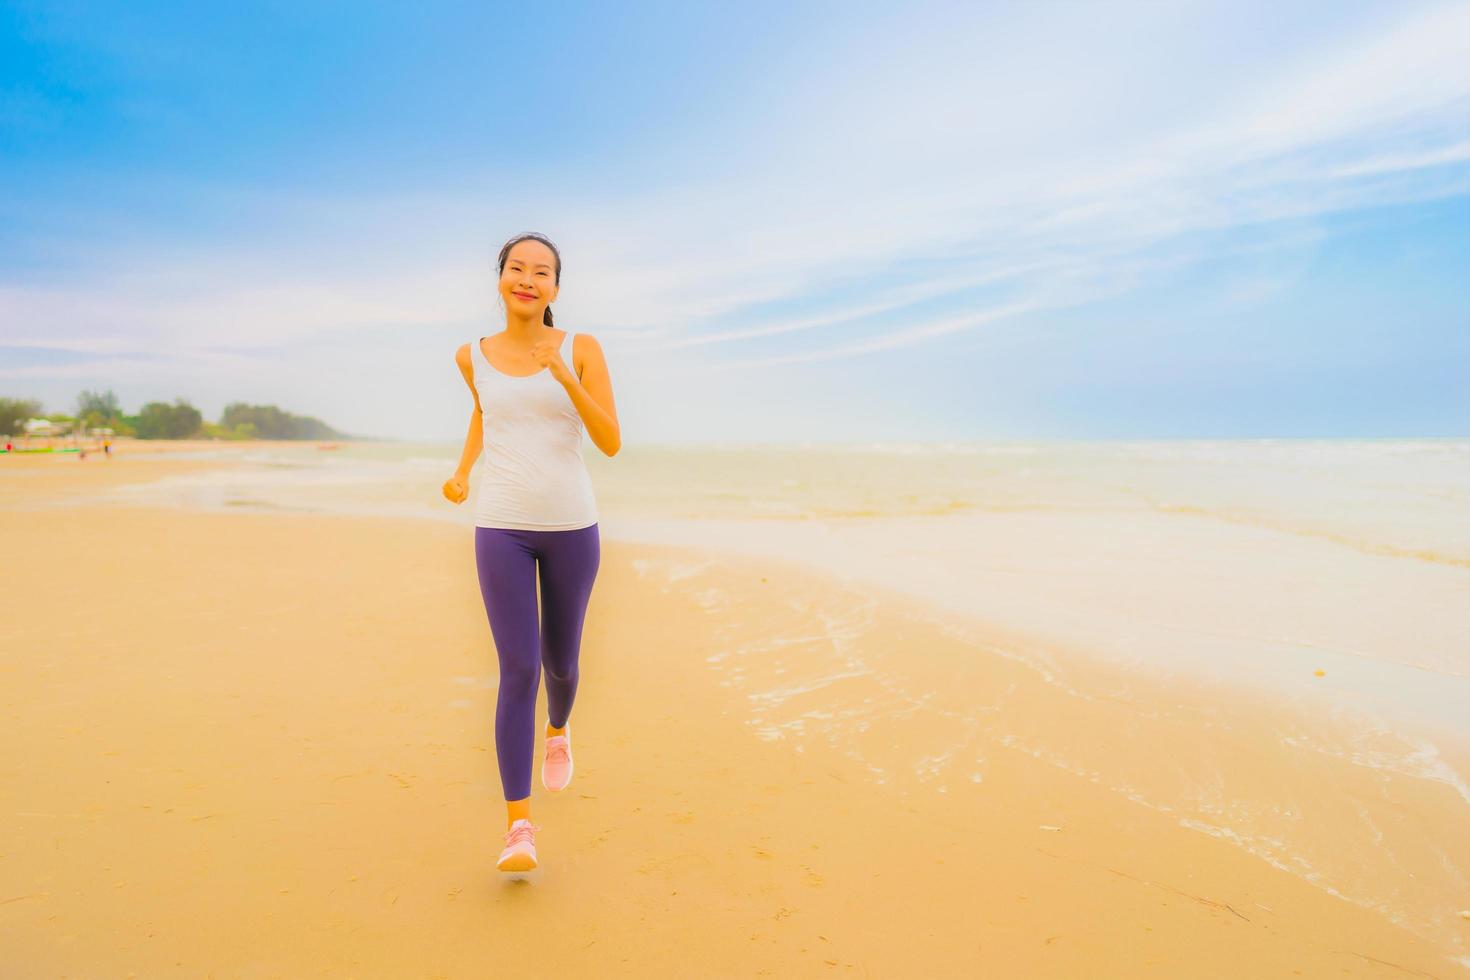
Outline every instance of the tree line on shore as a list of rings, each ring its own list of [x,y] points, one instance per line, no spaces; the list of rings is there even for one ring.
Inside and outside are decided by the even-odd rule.
[[[292,414],[272,405],[253,405],[239,401],[226,405],[217,424],[204,420],[202,413],[185,399],[180,398],[171,403],[156,401],[146,403],[136,415],[124,414],[113,391],[99,392],[84,390],[76,397],[76,414],[55,413],[45,414],[38,400],[0,397],[0,435],[20,436],[28,419],[36,418],[65,423],[82,423],[88,429],[108,427],[118,436],[132,436],[142,439],[349,439],[316,418]]]

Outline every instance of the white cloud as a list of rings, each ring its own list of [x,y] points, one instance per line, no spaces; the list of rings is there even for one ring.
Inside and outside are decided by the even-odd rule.
[[[1452,145],[1423,151],[1400,152],[1378,155],[1333,168],[1326,175],[1336,179],[1409,171],[1470,161],[1470,138]]]
[[[777,364],[842,358],[907,346],[939,336],[970,330],[1010,317],[1047,308],[1048,304],[1035,301],[1010,304],[993,309],[940,318],[919,326],[909,327],[853,343],[803,352],[720,364],[714,367],[727,369],[766,366]]]

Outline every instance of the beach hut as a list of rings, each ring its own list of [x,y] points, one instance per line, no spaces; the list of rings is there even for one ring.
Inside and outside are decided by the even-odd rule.
[[[23,445],[20,451],[27,452],[53,451],[55,448],[53,440],[63,437],[72,431],[72,423],[58,422],[42,418],[32,418],[23,423]],[[45,439],[45,446],[37,449],[31,445],[32,438]]]

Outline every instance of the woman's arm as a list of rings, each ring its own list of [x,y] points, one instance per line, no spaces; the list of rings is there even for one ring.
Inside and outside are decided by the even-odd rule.
[[[469,475],[483,447],[483,419],[477,391],[473,382],[473,372],[469,344],[464,344],[456,353],[456,363],[472,395],[473,408],[459,464],[452,478],[444,483],[443,494],[454,503],[460,503],[467,498]]]
[[[456,354],[456,362],[472,396],[473,408],[466,438],[456,474],[467,478],[483,449],[483,420],[481,406],[478,400],[478,393],[473,381],[473,370],[469,345],[465,343]]]
[[[480,409],[476,406],[468,425],[468,429],[459,464],[456,470],[456,475],[467,479],[483,447],[483,422]]]
[[[587,433],[596,446],[609,457],[616,455],[621,445],[621,437],[608,368],[600,344],[591,334],[578,334],[577,339],[586,338],[582,342],[582,366],[579,377],[575,367],[563,385],[583,420]],[[577,353],[574,349],[573,358],[575,363]]]

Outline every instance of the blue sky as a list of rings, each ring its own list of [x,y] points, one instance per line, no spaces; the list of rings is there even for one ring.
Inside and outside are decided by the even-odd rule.
[[[626,442],[703,442],[1468,435],[1470,419],[1470,3],[1164,4],[359,5],[286,3],[234,6],[0,3],[0,392],[68,410],[81,388],[113,388],[130,412],[148,400],[188,397],[212,419],[229,400],[269,401],[356,433],[446,441],[461,439],[471,402],[452,360],[456,345],[502,329],[492,261],[506,238],[529,228],[550,234],[564,254],[558,325],[597,335],[609,357]]]

